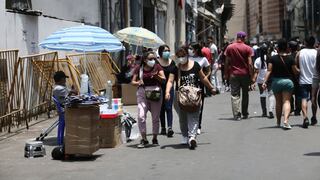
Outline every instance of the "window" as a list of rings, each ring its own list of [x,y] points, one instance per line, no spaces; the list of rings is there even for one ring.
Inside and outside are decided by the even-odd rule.
[[[6,0],[6,9],[19,10],[28,10],[32,9],[32,5],[31,0]]]

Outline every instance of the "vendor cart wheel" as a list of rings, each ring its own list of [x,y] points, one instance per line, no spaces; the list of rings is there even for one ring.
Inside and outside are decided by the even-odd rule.
[[[59,147],[55,147],[52,151],[51,154],[53,159],[56,160],[63,160],[64,158],[64,147],[62,146],[57,146]]]

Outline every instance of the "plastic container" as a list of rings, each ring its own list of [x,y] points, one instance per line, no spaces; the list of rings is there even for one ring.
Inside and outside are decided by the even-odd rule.
[[[80,77],[81,81],[80,88],[80,95],[84,95],[88,94],[89,80],[89,78],[87,74],[81,74]]]
[[[110,80],[108,80],[106,86],[106,97],[108,100],[108,109],[112,109],[112,100],[113,96],[112,91],[112,81]]]
[[[120,115],[118,115],[118,111],[114,109],[109,109],[107,104],[102,104],[104,105],[100,105],[100,118],[103,119],[111,119],[116,118]]]

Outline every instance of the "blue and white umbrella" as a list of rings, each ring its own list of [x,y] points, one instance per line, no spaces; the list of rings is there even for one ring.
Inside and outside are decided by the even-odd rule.
[[[63,29],[52,34],[39,44],[39,46],[46,49],[55,50],[73,51],[84,52],[94,52],[101,51],[105,50],[109,52],[117,52],[123,50],[124,48],[121,42],[114,36],[107,31],[99,27],[86,25],[82,25]]]

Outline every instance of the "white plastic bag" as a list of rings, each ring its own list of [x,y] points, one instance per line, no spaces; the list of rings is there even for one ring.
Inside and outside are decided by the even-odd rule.
[[[138,139],[140,137],[139,126],[138,128],[138,123],[136,123],[132,125],[132,127],[130,137],[129,139],[134,140]]]

